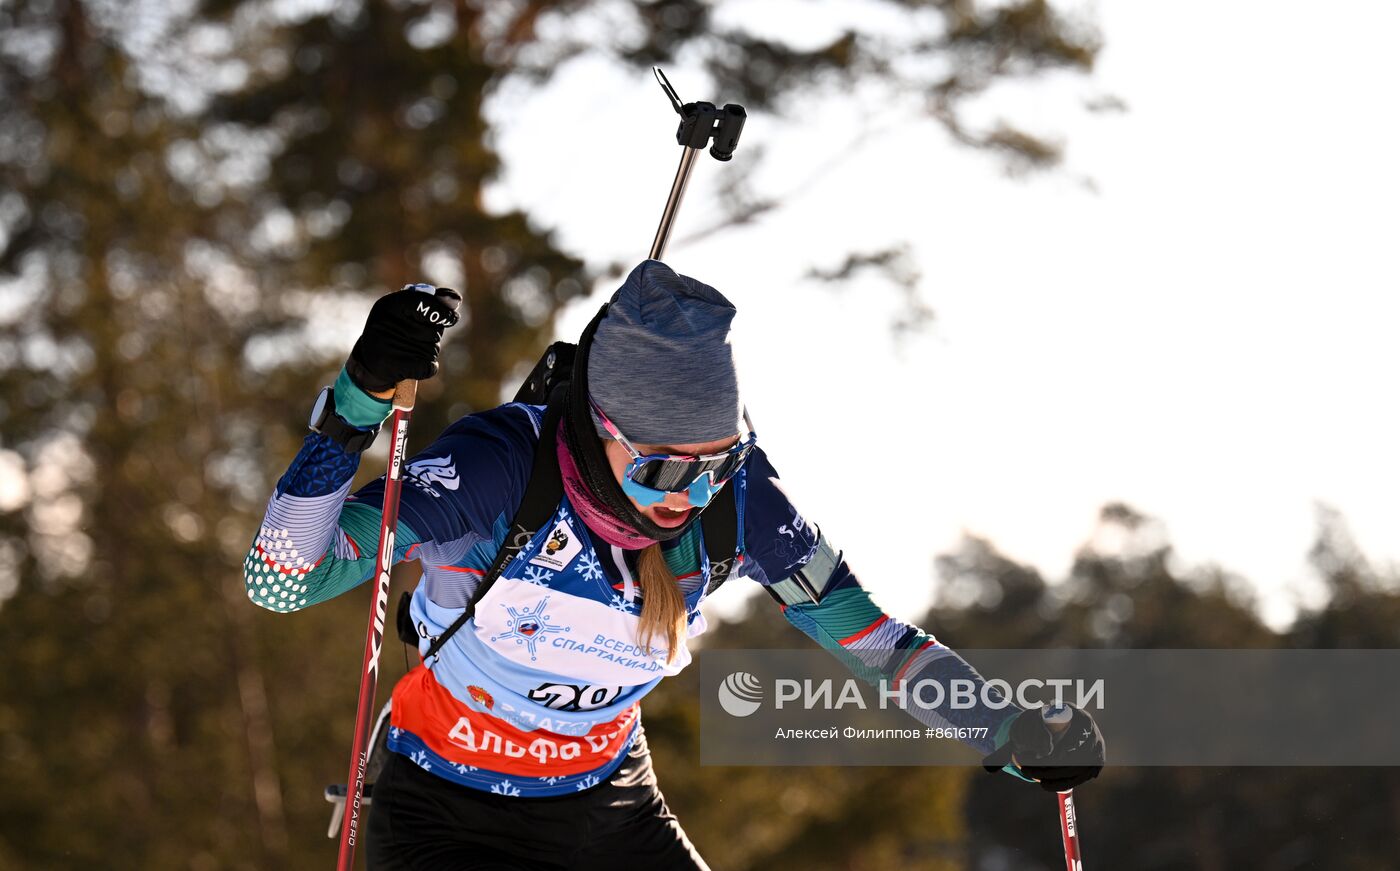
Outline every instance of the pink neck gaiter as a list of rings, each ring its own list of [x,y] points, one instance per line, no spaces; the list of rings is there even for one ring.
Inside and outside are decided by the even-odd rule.
[[[588,527],[611,545],[627,550],[639,550],[656,543],[614,516],[591,492],[566,445],[562,432],[563,421],[560,422],[561,431],[556,439],[556,447],[562,482],[567,496],[577,513]]]

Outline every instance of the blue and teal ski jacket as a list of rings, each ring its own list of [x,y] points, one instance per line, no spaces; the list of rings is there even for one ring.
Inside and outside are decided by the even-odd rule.
[[[655,641],[644,650],[636,640],[641,601],[633,558],[597,537],[576,517],[567,498],[478,604],[474,615],[433,657],[414,668],[394,687],[388,746],[432,773],[466,786],[508,795],[541,796],[564,794],[600,783],[623,761],[640,722],[638,702],[656,683],[690,663],[689,641],[705,631],[702,604],[708,593],[711,560],[698,522],[662,549],[686,599],[688,631],[675,655]],[[393,561],[418,560],[423,574],[412,596],[411,611],[424,655],[433,639],[462,614],[500,547],[529,479],[544,409],[513,403],[460,419],[406,463]],[[767,455],[759,448],[728,486],[735,488],[738,554],[731,578],[746,578],[767,588],[786,619],[868,681],[971,680],[985,698],[1001,699],[957,653],[917,627],[882,612],[822,531],[792,506]],[[288,614],[344,593],[375,575],[384,478],[349,493],[360,456],[313,432],[277,484],[244,565],[247,596],[267,610]],[[909,711],[928,726],[965,728],[969,745],[984,755],[1001,743],[1015,705],[954,708],[948,703]]]

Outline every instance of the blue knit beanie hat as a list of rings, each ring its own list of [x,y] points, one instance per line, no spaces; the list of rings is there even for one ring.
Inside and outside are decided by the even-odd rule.
[[[607,314],[597,327],[588,356],[588,385],[593,400],[629,440],[650,444],[681,444],[716,441],[741,433],[743,409],[729,332],[736,309],[719,291],[692,278],[678,274],[661,261],[647,260],[636,266],[610,301]],[[595,418],[595,427],[602,437],[609,435]]]

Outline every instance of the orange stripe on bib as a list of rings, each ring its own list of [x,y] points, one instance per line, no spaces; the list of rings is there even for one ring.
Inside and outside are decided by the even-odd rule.
[[[467,689],[478,706],[465,705],[439,684],[431,671],[420,664],[399,681],[392,694],[391,725],[415,734],[428,748],[454,765],[461,764],[513,776],[544,777],[582,774],[598,770],[623,752],[639,717],[639,705],[633,704],[609,722],[596,725],[584,736],[567,736],[541,729],[525,731],[488,712],[498,702],[482,689]]]

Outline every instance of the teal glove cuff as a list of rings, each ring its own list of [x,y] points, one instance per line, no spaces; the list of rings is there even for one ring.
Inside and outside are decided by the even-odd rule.
[[[334,385],[336,415],[351,425],[364,428],[380,426],[392,411],[392,401],[379,399],[366,393],[351,380],[347,372],[343,366]]]
[[[1039,783],[1039,781],[1030,777],[1024,773],[1012,762],[1005,765],[1001,770],[1017,778],[1029,783]]]

